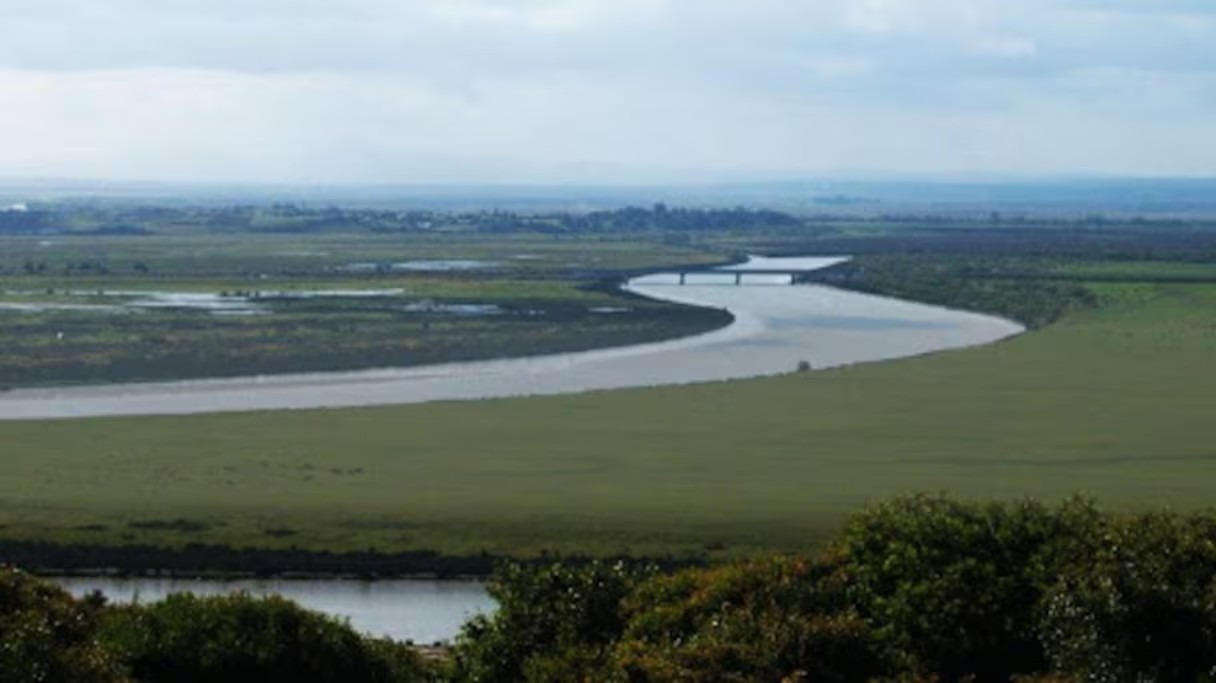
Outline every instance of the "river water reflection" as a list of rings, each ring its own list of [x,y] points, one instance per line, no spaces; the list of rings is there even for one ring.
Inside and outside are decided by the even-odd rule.
[[[901,357],[992,342],[1024,331],[1022,327],[1008,320],[819,286],[789,286],[790,276],[771,273],[775,269],[808,270],[840,262],[836,258],[762,259],[718,273],[688,274],[681,286],[679,273],[658,274],[634,279],[626,287],[629,291],[657,299],[728,309],[736,322],[715,332],[671,341],[577,353],[423,367],[68,388],[19,390],[0,393],[0,419],[58,418],[113,415],[140,415],[392,405],[442,400],[470,400],[737,379],[791,372],[799,367],[822,368]],[[750,268],[766,272],[744,274],[742,286],[736,286],[736,271]]]
[[[257,595],[277,594],[297,602],[306,608],[347,619],[355,629],[368,634],[424,644],[449,641],[457,635],[462,624],[473,616],[491,613],[496,607],[482,583],[467,581],[388,580],[375,582],[334,580],[257,580],[223,581],[172,579],[57,578],[52,580],[79,597],[97,590],[114,602],[156,602],[171,594],[189,592],[199,595],[218,595],[241,592]]]

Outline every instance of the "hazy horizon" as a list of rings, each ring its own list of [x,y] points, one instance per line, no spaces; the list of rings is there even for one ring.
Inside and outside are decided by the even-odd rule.
[[[1216,6],[1199,0],[706,0],[351,0],[338,4],[307,0],[184,0],[165,7],[136,0],[0,2],[0,146],[0,182],[37,178],[222,184],[648,186],[866,178],[1193,178],[1216,177]]]

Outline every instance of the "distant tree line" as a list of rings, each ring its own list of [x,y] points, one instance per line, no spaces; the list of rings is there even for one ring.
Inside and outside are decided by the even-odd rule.
[[[52,214],[46,211],[32,211],[0,210],[0,235],[21,235],[38,234],[49,230],[52,226]]]
[[[1001,241],[1001,235],[1066,231],[1095,234],[1143,231],[1172,233],[1212,231],[1216,222],[1209,219],[1131,216],[1026,214],[976,211],[860,214],[825,211],[799,214],[760,208],[671,207],[661,202],[648,207],[632,206],[607,210],[530,212],[493,209],[470,211],[415,209],[396,210],[329,206],[311,207],[294,204],[203,206],[163,206],[66,203],[34,206],[25,211],[0,211],[0,234],[34,234],[67,233],[122,236],[189,231],[297,234],[351,231],[382,233],[415,232],[475,232],[495,234],[680,234],[744,231],[755,233],[815,235],[820,232],[849,236],[851,227],[877,228],[888,225],[905,236],[923,231],[980,232]]]
[[[728,209],[704,209],[670,208],[663,204],[657,204],[650,208],[629,207],[613,211],[599,211],[583,214],[562,214],[557,218],[563,229],[572,232],[613,232],[628,233],[654,231],[665,232],[743,230],[759,228],[786,228],[799,226],[804,222],[795,216],[777,211],[737,207]]]

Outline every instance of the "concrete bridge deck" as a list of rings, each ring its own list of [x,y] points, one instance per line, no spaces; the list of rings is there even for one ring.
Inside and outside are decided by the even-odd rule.
[[[797,270],[758,269],[754,270],[689,269],[691,270],[670,271],[674,274],[678,274],[678,285],[685,285],[689,275],[716,275],[728,277],[733,276],[734,285],[738,286],[743,284],[744,275],[763,275],[772,276],[777,275],[788,276],[790,285],[796,284],[797,275],[811,271]]]

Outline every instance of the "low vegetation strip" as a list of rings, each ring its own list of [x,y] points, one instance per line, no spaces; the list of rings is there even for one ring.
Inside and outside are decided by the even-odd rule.
[[[154,605],[112,606],[95,596],[80,600],[18,571],[0,569],[0,681],[217,681],[221,680],[378,682],[727,681],[1193,681],[1207,680],[1216,670],[1216,512],[1112,514],[1079,497],[1051,505],[1030,501],[967,503],[940,496],[912,496],[876,505],[857,515],[821,551],[757,557],[708,568],[666,572],[642,564],[598,563],[583,566],[501,567],[490,586],[499,610],[468,623],[452,649],[425,657],[405,644],[360,637],[344,624],[276,598],[175,596]]]
[[[140,576],[152,573],[163,576],[198,577],[202,575],[225,578],[286,576],[295,577],[357,577],[371,579],[431,576],[446,578],[487,577],[500,559],[486,555],[458,556],[443,556],[427,551],[384,553],[364,550],[338,553],[287,548],[276,549],[240,548],[192,543],[181,547],[171,547],[134,544],[126,545],[65,544],[56,542],[0,540],[0,561],[23,567],[40,574],[59,575],[101,575]]]
[[[1015,320],[1032,329],[1038,329],[1057,321],[1070,311],[1095,307],[1098,303],[1097,297],[1080,277],[1071,277],[1052,272],[1007,271],[1004,258],[962,259],[953,256],[899,255],[862,255],[851,261],[810,275],[809,279],[853,290],[957,308],[989,313]],[[1143,275],[1135,282],[1145,282]]]

